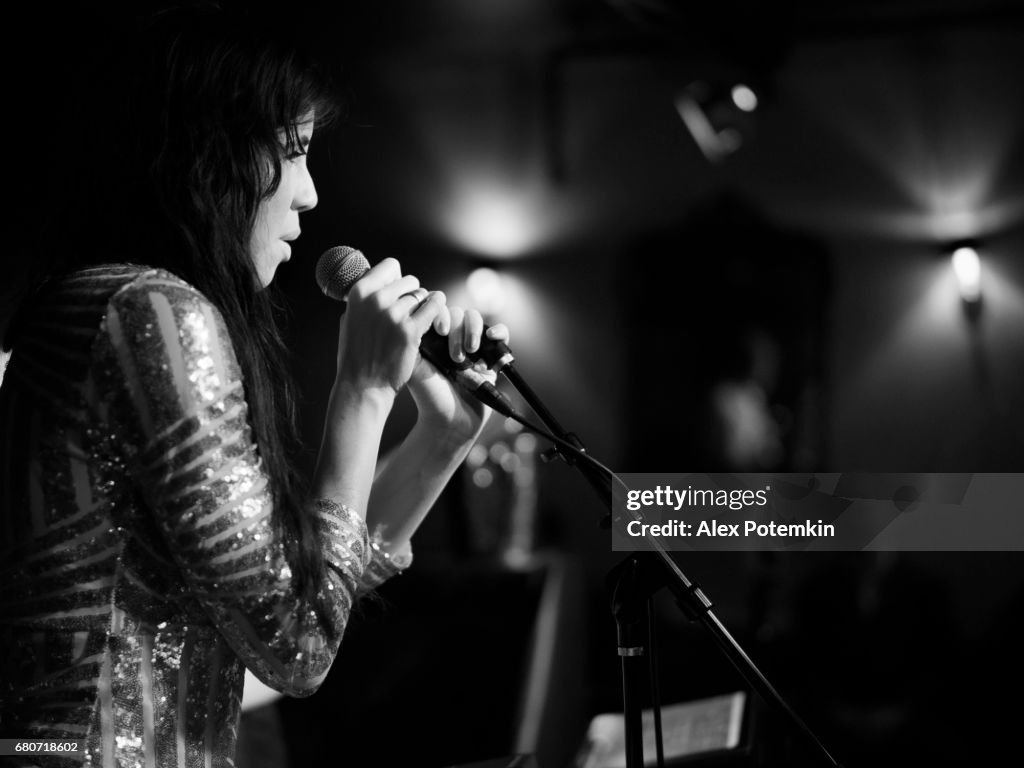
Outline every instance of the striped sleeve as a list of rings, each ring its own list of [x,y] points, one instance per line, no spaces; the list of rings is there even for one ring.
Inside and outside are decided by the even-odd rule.
[[[374,559],[363,518],[342,505],[314,503],[307,512],[316,516],[328,567],[328,582],[322,587],[337,634],[334,640],[323,631],[311,605],[297,596],[282,544],[271,523],[272,501],[267,477],[249,428],[241,372],[222,316],[202,294],[173,277],[152,272],[122,289],[111,300],[95,354],[109,395],[107,416],[116,433],[125,435],[124,451],[146,504],[173,555],[186,585],[247,667],[269,686],[292,695],[311,694],[325,678],[368,564]]]

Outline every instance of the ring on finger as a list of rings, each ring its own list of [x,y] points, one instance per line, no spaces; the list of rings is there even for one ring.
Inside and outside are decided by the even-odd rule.
[[[403,294],[401,298],[412,298],[416,303],[417,308],[423,304],[429,296],[429,291],[422,288],[418,288],[408,293]]]

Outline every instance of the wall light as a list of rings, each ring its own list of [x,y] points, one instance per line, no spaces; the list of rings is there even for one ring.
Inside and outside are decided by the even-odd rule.
[[[980,258],[975,248],[968,246],[962,246],[953,251],[951,262],[955,273],[962,298],[968,302],[978,302],[981,298],[981,287],[980,282],[981,272]]]
[[[949,244],[944,251],[950,256],[950,260],[964,309],[970,319],[974,320],[979,315],[982,301],[982,288],[981,281],[982,275],[981,262],[977,244],[973,241],[963,240]]]

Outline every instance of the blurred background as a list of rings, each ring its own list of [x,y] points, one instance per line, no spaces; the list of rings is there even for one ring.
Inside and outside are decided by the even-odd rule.
[[[392,255],[424,282],[510,326],[519,370],[565,427],[577,433],[593,455],[620,472],[1019,472],[1024,458],[1024,7],[990,0],[718,0],[377,0],[371,3],[288,3],[270,10],[305,33],[310,45],[344,85],[347,117],[315,140],[309,162],[321,199],[278,282],[291,308],[290,330],[311,462],[333,373],[338,306],[321,296],[312,278],[316,257],[333,244],[357,246],[374,262]],[[604,576],[621,558],[599,526],[605,507],[574,468],[541,458],[547,445],[496,420],[417,538],[417,566],[365,604],[322,691],[311,699],[279,702],[246,716],[239,765],[448,765],[531,752],[543,768],[570,765],[593,715],[622,709],[619,665]],[[846,765],[987,764],[1015,754],[1021,715],[1024,560],[1020,552],[705,553],[677,557],[680,566],[710,594],[720,618]],[[7,32],[24,44],[8,54],[14,229],[44,193],[36,169],[51,142],[75,141],[75,117],[55,110],[60,90],[130,12],[113,8],[37,9],[21,9]],[[659,598],[662,694],[666,702],[689,701],[746,687],[698,628]],[[761,719],[758,748],[742,764],[813,765],[813,757],[785,737],[785,726]],[[412,404],[401,401],[385,439],[393,444],[412,423]],[[1018,498],[1007,502],[1007,515],[1024,513]]]

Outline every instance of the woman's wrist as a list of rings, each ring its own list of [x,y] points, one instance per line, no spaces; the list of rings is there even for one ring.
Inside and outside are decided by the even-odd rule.
[[[396,395],[395,389],[387,386],[377,387],[362,386],[340,379],[336,379],[329,398],[328,416],[338,415],[348,412],[357,412],[386,419],[393,406]]]
[[[324,432],[313,487],[315,496],[333,499],[365,514],[384,425],[394,403],[394,393],[384,389],[354,387],[338,380],[332,390],[324,427]]]
[[[468,451],[477,440],[482,430],[483,423],[472,425],[462,424],[450,421],[438,414],[424,414],[420,412],[413,427],[413,432],[422,435],[425,442],[431,446],[437,455],[450,455]]]
[[[450,447],[464,443],[472,444],[480,434],[489,414],[483,405],[475,402],[466,402],[461,399],[470,396],[455,392],[447,393],[448,401],[432,398],[429,392],[422,392],[410,385],[410,390],[417,409],[416,427],[423,432],[433,435],[446,446]]]

